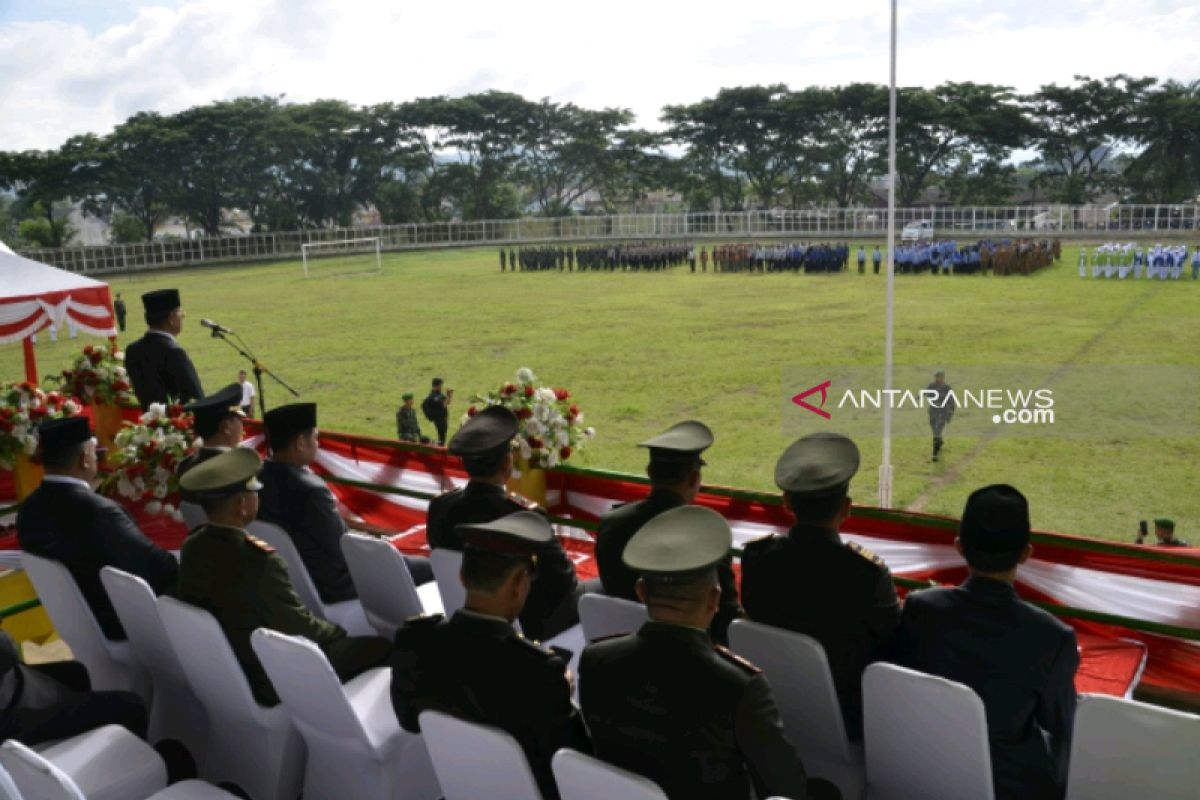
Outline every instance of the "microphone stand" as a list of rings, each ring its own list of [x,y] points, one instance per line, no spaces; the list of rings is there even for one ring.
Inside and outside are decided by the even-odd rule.
[[[261,363],[252,353],[238,334],[232,334],[238,339],[238,343],[229,340],[222,331],[213,328],[211,337],[220,339],[230,346],[251,364],[258,388],[258,397],[260,412],[260,419],[265,418],[266,409],[265,404],[265,395],[262,377],[264,373],[295,397],[300,397],[299,393],[281,378]]]

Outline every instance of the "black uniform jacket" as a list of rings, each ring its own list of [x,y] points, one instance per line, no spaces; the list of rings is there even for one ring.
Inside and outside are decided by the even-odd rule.
[[[127,346],[125,357],[125,365],[139,402],[144,411],[152,403],[166,403],[170,400],[183,404],[204,396],[196,371],[185,349],[170,335],[154,331],[148,331],[143,337]]]

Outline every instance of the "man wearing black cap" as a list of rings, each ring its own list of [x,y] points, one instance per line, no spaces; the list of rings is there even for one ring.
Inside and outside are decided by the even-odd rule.
[[[742,800],[752,797],[784,796],[794,799],[840,797],[836,789],[822,780],[808,781],[801,759],[787,739],[770,689],[759,668],[711,641],[707,631],[718,608],[720,591],[716,570],[733,545],[729,524],[717,513],[699,506],[680,506],[653,517],[630,541],[623,556],[628,567],[641,575],[636,589],[651,618],[636,633],[597,641],[584,649],[580,664],[580,702],[598,758],[653,779],[671,800]]]
[[[488,522],[518,511],[539,510],[535,504],[507,490],[506,483],[513,473],[512,440],[518,429],[518,420],[511,410],[500,406],[487,406],[459,429],[449,443],[449,451],[461,458],[470,479],[466,486],[446,493],[430,501],[427,519],[427,542],[431,548],[463,549],[463,540],[458,525]],[[556,536],[540,546],[538,571],[520,619],[523,631],[533,639],[547,639],[578,623],[576,600],[581,591],[574,566]]]
[[[348,529],[338,512],[335,498],[325,482],[309,469],[318,452],[317,408],[315,403],[298,403],[275,408],[265,413],[264,422],[270,454],[260,476],[263,483],[258,518],[282,527],[293,540],[323,602],[332,603],[353,599],[358,596],[339,542]],[[432,567],[426,558],[404,556],[414,580],[419,585],[433,579]]]
[[[195,369],[187,353],[175,340],[181,331],[185,314],[181,307],[180,295],[177,289],[154,290],[141,296],[149,330],[142,338],[130,344],[126,350],[125,363],[136,394],[143,410],[147,409],[151,403],[189,402],[204,395]]]
[[[742,602],[751,620],[805,634],[820,642],[825,651],[843,714],[847,734],[856,740],[862,737],[861,675],[891,641],[899,622],[900,608],[890,571],[880,558],[855,543],[841,541],[838,529],[850,512],[849,483],[861,463],[858,448],[849,438],[837,433],[822,432],[800,438],[781,455],[775,468],[775,480],[796,522],[785,536],[771,536],[746,544],[742,557]]]
[[[979,694],[986,711],[996,800],[1049,800],[1063,797],[1076,700],[1074,678],[1080,662],[1074,630],[1048,613],[1021,600],[1013,588],[1018,566],[1031,556],[1029,504],[1020,492],[1009,485],[991,485],[973,492],[965,506],[955,547],[968,563],[969,577],[960,587],[925,590],[908,595],[897,639],[897,661],[906,666],[965,684]]]
[[[21,549],[34,555],[61,562],[71,572],[106,637],[117,640],[125,640],[125,634],[100,579],[100,568],[112,566],[143,578],[157,594],[174,592],[179,567],[173,555],[149,541],[123,506],[91,490],[97,475],[96,441],[92,436],[86,416],[50,420],[39,427],[39,449],[46,474],[40,486],[26,498],[18,510],[17,531]]]
[[[339,678],[344,681],[385,662],[391,650],[387,640],[376,637],[348,637],[341,627],[313,615],[297,596],[282,558],[266,543],[246,533],[245,526],[257,516],[259,483],[256,478],[263,464],[256,451],[238,447],[214,457],[191,469],[179,482],[185,499],[202,504],[209,521],[194,531],[182,546],[179,585],[179,599],[210,611],[224,631],[257,700],[262,705],[275,705],[280,701],[250,644],[251,632],[260,627],[309,638],[322,649]]]
[[[189,469],[214,456],[240,445],[244,433],[242,420],[244,416],[240,403],[242,393],[238,384],[230,384],[214,394],[188,404],[184,409],[193,413],[193,430],[203,441],[197,452],[180,463],[176,474],[181,476]]]
[[[559,796],[551,770],[551,757],[563,746],[590,752],[586,731],[572,701],[565,659],[517,634],[512,623],[520,615],[540,565],[538,553],[555,537],[546,518],[532,511],[519,511],[491,522],[458,526],[465,540],[460,578],[466,590],[466,603],[448,622],[440,615],[411,619],[396,635],[392,660],[392,703],[403,728],[419,733],[418,715],[424,710],[437,710],[478,723],[499,727],[514,737],[522,747],[545,800],[556,800]]]
[[[649,449],[650,456],[647,473],[651,481],[651,492],[644,500],[619,506],[601,516],[595,542],[595,554],[605,594],[637,602],[635,587],[639,576],[624,564],[622,556],[627,543],[650,519],[667,510],[691,503],[700,489],[702,467],[707,465],[701,455],[714,441],[711,430],[700,421],[686,421],[673,426],[664,433],[637,445]],[[711,634],[716,641],[726,643],[728,625],[741,613],[731,555],[717,566],[721,589],[720,607],[714,619]]]

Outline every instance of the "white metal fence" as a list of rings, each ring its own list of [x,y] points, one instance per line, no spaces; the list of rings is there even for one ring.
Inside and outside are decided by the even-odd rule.
[[[380,236],[384,251],[480,245],[515,245],[553,241],[656,238],[721,239],[754,237],[867,238],[886,235],[886,212],[877,208],[818,209],[672,214],[643,214],[408,224],[207,237],[136,244],[28,250],[21,252],[27,257],[75,272],[96,274],[205,264],[300,258],[302,244]],[[1043,206],[918,207],[897,209],[897,226],[929,219],[937,236],[1080,235],[1119,238],[1157,236],[1190,236],[1200,234],[1200,205],[1146,205],[1080,206],[1047,205]]]

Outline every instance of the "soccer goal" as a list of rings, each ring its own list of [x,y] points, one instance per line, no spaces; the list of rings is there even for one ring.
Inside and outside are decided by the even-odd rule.
[[[365,237],[359,238],[305,243],[301,245],[304,274],[305,278],[310,277],[310,261],[322,261],[320,274],[344,274],[350,272],[382,272],[381,245],[381,237]]]

